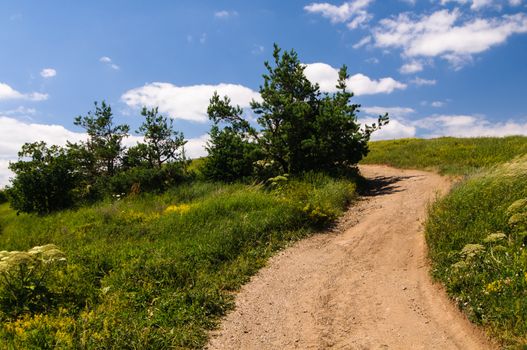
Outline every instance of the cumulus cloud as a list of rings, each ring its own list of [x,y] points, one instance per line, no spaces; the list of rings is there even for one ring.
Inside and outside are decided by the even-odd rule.
[[[492,18],[474,18],[465,20],[459,9],[450,10],[444,9],[428,15],[416,16],[410,13],[403,13],[398,16],[381,20],[378,25],[373,31],[375,46],[382,48],[401,48],[405,57],[440,57],[449,61],[458,68],[471,60],[473,55],[486,51],[492,47],[504,43],[512,34],[527,33],[527,15],[523,13]]]
[[[44,78],[48,78],[55,77],[57,73],[55,69],[51,68],[44,68],[46,69],[42,69],[42,72],[41,70],[40,75]]]
[[[404,121],[404,119],[390,118],[389,124],[385,126],[381,129],[373,133],[370,140],[386,140],[403,138],[414,137],[416,136],[416,127],[411,125]],[[377,123],[377,118],[367,117],[359,120],[363,125],[366,124],[370,125],[373,123]]]
[[[28,93],[22,93],[14,89],[7,84],[0,82],[0,101],[5,100],[20,100],[39,101],[48,100],[48,94],[40,93],[36,92]]]
[[[111,58],[107,56],[103,56],[99,58],[99,60],[102,64],[103,63],[109,67],[114,70],[119,70],[120,68],[121,67],[116,64],[115,64]]]
[[[185,153],[187,157],[193,159],[203,157],[207,155],[207,152],[205,148],[206,145],[209,140],[209,134],[205,134],[198,137],[189,139],[185,145]]]
[[[387,77],[376,80],[370,78],[363,74],[359,73],[352,76],[347,80],[348,88],[356,95],[367,95],[384,93],[387,94],[391,93],[395,90],[406,88],[406,84],[397,81],[390,77]],[[319,84],[322,91],[331,93],[337,91],[336,85],[338,78],[338,69],[324,63],[306,64],[305,75],[311,82]]]
[[[198,122],[203,122],[207,121],[207,109],[210,99],[216,90],[220,96],[226,95],[230,97],[234,105],[238,105],[243,108],[249,107],[251,100],[260,100],[260,94],[244,86],[235,84],[202,85],[184,86],[177,86],[169,83],[155,82],[138,88],[132,89],[124,93],[121,98],[127,105],[133,108],[150,107],[159,107],[159,110],[176,119],[181,119]]]
[[[514,120],[494,122],[490,121],[483,116],[473,115],[434,115],[423,118],[415,119],[409,119],[406,114],[398,115],[394,113],[391,115],[389,124],[379,131],[375,132],[372,136],[372,140],[378,140],[393,139],[409,137],[419,137],[430,138],[446,136],[459,137],[499,137],[515,135],[522,135],[527,136],[527,118],[522,121],[514,121]],[[359,122],[367,124],[376,123],[376,118],[370,114],[379,114],[377,113],[368,112],[366,117],[360,118]],[[381,110],[373,110],[378,113]]]
[[[227,19],[238,16],[238,12],[236,11],[221,10],[214,13],[214,17],[220,19]]]
[[[380,130],[372,134],[372,140],[382,140],[415,137],[417,129],[407,118],[417,112],[412,108],[395,106],[397,107],[389,107],[373,106],[371,107],[364,107],[360,110],[366,114],[366,116],[359,119],[362,124],[368,124],[377,123],[377,116],[388,113],[390,119],[389,124],[385,126]]]
[[[346,22],[349,29],[354,29],[370,20],[372,16],[365,10],[373,0],[355,0],[353,1],[346,2],[339,6],[327,3],[313,3],[304,7],[304,11],[314,14],[319,14],[323,17],[329,19],[331,23],[342,23]]]

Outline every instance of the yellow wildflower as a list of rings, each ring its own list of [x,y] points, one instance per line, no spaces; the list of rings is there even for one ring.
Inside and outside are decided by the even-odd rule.
[[[167,207],[164,211],[164,214],[171,214],[173,213],[184,214],[190,211],[191,207],[191,205],[182,203],[184,204],[176,205],[171,205]]]

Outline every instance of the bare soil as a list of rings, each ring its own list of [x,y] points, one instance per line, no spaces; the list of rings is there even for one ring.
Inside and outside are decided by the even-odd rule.
[[[372,190],[359,203],[351,208],[342,221],[332,232],[317,235],[297,243],[272,258],[267,267],[263,269],[244,286],[237,296],[235,309],[225,318],[218,330],[212,332],[207,349],[477,349],[488,349],[496,347],[487,340],[480,330],[474,327],[451,302],[439,285],[432,282],[423,230],[427,206],[437,196],[445,193],[450,187],[450,180],[432,173],[409,170],[401,170],[383,166],[363,166],[360,171],[372,182]]]

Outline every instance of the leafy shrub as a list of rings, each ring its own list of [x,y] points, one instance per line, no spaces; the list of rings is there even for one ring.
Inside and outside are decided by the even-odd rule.
[[[14,209],[20,212],[44,214],[70,207],[74,202],[74,192],[76,177],[73,163],[64,149],[57,146],[47,146],[44,142],[24,144],[19,154],[19,160],[8,167],[16,174],[8,191],[11,205]]]
[[[0,204],[6,203],[8,200],[8,198],[5,190],[0,190]]]
[[[38,246],[31,249],[26,252],[14,251],[9,252],[5,251],[0,252],[0,314],[4,317],[15,317],[25,312],[33,313],[47,310],[55,302],[53,292],[48,285],[50,275],[52,270],[65,260],[64,254],[54,245],[50,244],[43,246]]]
[[[182,163],[170,163],[164,165],[160,168],[148,168],[138,167],[123,171],[110,178],[107,182],[107,194],[116,195],[144,192],[161,192],[167,189],[183,182],[186,178]]]

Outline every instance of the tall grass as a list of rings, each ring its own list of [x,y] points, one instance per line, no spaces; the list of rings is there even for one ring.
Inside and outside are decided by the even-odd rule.
[[[527,168],[527,155],[513,161],[476,174],[454,187],[450,194],[432,206],[426,228],[426,236],[430,249],[430,256],[434,264],[433,274],[445,284],[449,293],[474,322],[488,327],[496,337],[512,347],[527,347],[527,249]]]
[[[433,170],[442,174],[455,175],[463,175],[484,167],[488,167],[508,161],[519,155],[527,154],[527,137],[516,136],[501,138],[482,137],[478,138],[459,138],[445,137],[433,139],[406,139],[371,142],[369,146],[371,153],[360,162],[364,164],[385,164],[401,168],[413,168]]]
[[[0,343],[2,348],[32,348],[144,349],[199,348],[206,341],[206,333],[233,304],[232,293],[263,265],[272,252],[332,222],[355,197],[355,184],[347,180],[334,180],[322,175],[312,174],[300,179],[289,180],[267,191],[260,186],[194,183],[181,186],[161,195],[145,195],[58,213],[45,217],[17,215],[4,204],[0,206],[0,250],[27,250],[35,246],[52,243],[58,246],[67,256],[67,266],[53,275],[56,280],[50,286],[54,301],[46,300],[45,312],[27,312],[14,318],[0,311]]]

